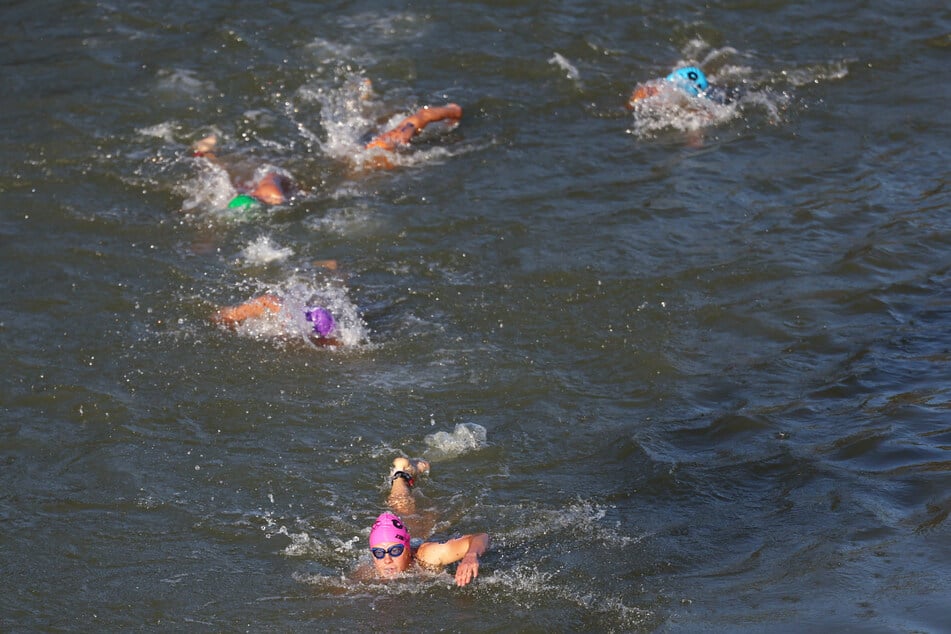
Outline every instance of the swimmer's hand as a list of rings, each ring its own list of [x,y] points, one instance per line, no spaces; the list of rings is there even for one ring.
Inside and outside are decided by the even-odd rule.
[[[473,552],[469,552],[463,558],[458,565],[455,575],[455,581],[458,587],[464,587],[478,576],[479,563],[478,556]]]

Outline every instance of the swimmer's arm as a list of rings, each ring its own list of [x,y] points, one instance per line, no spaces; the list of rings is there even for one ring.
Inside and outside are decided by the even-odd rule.
[[[463,536],[443,543],[427,542],[420,546],[415,557],[427,564],[435,566],[443,566],[459,561],[455,576],[456,584],[461,587],[466,585],[478,576],[479,558],[488,548],[489,539],[487,533],[477,533]]]
[[[461,119],[462,113],[462,108],[453,102],[444,106],[432,107],[424,107],[405,119],[393,129],[374,138],[366,145],[367,149],[380,148],[389,151],[395,150],[398,146],[408,144],[413,137],[421,132],[428,124],[439,121],[448,121],[455,123]]]
[[[260,317],[267,312],[276,313],[281,310],[281,302],[277,296],[268,294],[256,297],[242,304],[222,308],[213,315],[212,320],[216,323],[231,327],[235,326],[250,318]]]

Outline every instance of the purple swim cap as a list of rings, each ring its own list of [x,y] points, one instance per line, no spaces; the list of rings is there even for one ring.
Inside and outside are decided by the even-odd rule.
[[[371,530],[369,538],[369,545],[373,547],[378,544],[383,544],[396,542],[401,543],[405,546],[410,546],[410,536],[407,529],[399,517],[389,512],[383,512],[376,520]]]
[[[323,337],[329,335],[334,329],[335,325],[335,321],[329,310],[321,307],[307,307],[305,311],[306,320],[313,323],[313,329],[316,334]]]

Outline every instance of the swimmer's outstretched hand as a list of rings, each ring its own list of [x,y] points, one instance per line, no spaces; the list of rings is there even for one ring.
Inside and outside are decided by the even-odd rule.
[[[478,576],[479,563],[478,556],[473,552],[468,552],[458,564],[455,575],[455,581],[458,587],[464,587]]]
[[[282,303],[277,296],[268,294],[253,298],[247,302],[234,306],[222,307],[212,317],[212,322],[232,328],[248,319],[260,317],[268,313],[278,313],[281,309]]]

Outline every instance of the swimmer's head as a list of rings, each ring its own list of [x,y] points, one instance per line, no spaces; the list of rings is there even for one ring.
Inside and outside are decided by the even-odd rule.
[[[704,73],[697,67],[690,66],[678,68],[665,78],[668,81],[673,83],[693,97],[699,96],[709,88],[709,84]]]
[[[243,211],[245,210],[249,210],[261,205],[260,201],[252,196],[244,194],[240,194],[231,200],[227,206],[228,209],[235,209]]]
[[[405,571],[410,565],[413,559],[410,543],[410,535],[400,518],[390,512],[385,512],[378,517],[371,530],[369,542],[374,568],[379,575],[386,578],[394,577]]]
[[[313,329],[316,334],[322,337],[328,336],[335,329],[335,321],[330,311],[322,307],[309,307],[305,309],[305,316],[306,320],[313,323]]]
[[[407,529],[399,517],[389,512],[384,512],[378,516],[371,529],[369,540],[369,544],[371,548],[381,544],[399,543],[408,548],[410,545],[410,536]]]

